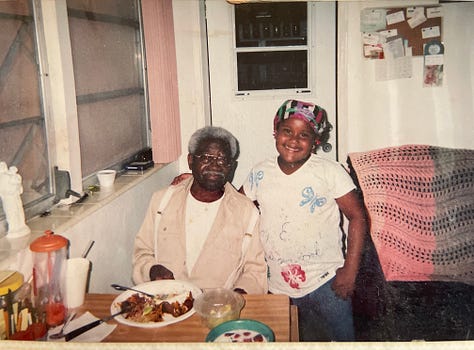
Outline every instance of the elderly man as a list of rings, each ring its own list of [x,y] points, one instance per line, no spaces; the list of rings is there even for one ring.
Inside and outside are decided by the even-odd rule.
[[[175,279],[188,281],[203,289],[210,288],[224,287],[247,293],[267,293],[267,270],[259,235],[259,214],[252,201],[236,191],[229,181],[234,172],[238,155],[238,142],[232,134],[223,128],[215,127],[205,127],[196,131],[191,137],[188,147],[188,163],[193,176],[156,193],[152,197],[145,219],[136,237],[133,260],[133,278],[135,283],[161,279]]]

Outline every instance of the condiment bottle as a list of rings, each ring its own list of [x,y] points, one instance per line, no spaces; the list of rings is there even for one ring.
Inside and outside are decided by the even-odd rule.
[[[0,340],[8,339],[14,331],[11,323],[16,321],[16,318],[14,314],[14,309],[15,295],[18,289],[22,286],[23,282],[23,275],[16,271],[0,271],[1,280],[0,285],[0,308],[2,316],[4,316],[0,320]]]
[[[66,309],[63,300],[63,289],[65,285],[65,280],[68,240],[62,236],[54,234],[51,230],[47,230],[44,235],[38,238],[30,244],[30,249],[33,253],[33,297],[35,306],[38,312],[38,317],[45,317],[46,323],[48,327],[53,327],[63,323],[66,315]]]

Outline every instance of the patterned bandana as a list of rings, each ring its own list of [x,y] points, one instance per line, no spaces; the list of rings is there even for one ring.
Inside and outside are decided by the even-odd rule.
[[[283,120],[291,118],[296,118],[304,121],[310,124],[317,136],[320,136],[325,130],[328,125],[327,114],[325,110],[321,107],[312,103],[309,103],[296,100],[286,100],[279,108],[274,119],[274,129],[275,133],[279,123]]]

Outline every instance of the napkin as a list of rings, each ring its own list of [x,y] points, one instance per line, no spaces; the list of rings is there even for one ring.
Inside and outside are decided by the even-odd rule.
[[[97,326],[80,335],[75,338],[70,340],[70,342],[100,342],[110,334],[116,328],[117,324],[111,325],[104,322]],[[99,319],[89,312],[86,312],[78,318],[72,320],[66,327],[64,331],[65,334],[78,328]],[[54,334],[60,331],[63,325],[56,327],[49,330],[48,335],[48,341],[54,341],[65,342],[65,338],[57,339],[50,339],[49,335]]]

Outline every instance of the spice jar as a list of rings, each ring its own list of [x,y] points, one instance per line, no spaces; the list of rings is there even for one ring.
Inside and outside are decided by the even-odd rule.
[[[33,340],[44,339],[47,332],[46,325],[44,321],[36,319],[36,312],[32,305],[31,298],[31,285],[27,282],[23,282],[23,275],[15,271],[1,271],[0,276],[7,276],[0,279],[6,278],[0,284],[0,305],[4,316],[0,318],[0,339],[21,340]]]
[[[14,271],[1,271],[0,276],[2,280],[0,283],[0,310],[2,310],[2,317],[0,320],[0,340],[8,339],[14,331],[12,328],[12,322],[17,322],[18,312],[14,313],[15,296],[17,291],[23,284],[23,276],[21,273]]]
[[[33,296],[34,304],[40,317],[45,317],[46,323],[48,327],[53,327],[63,323],[66,315],[66,310],[63,299],[65,280],[68,240],[62,236],[54,234],[52,230],[47,230],[44,235],[38,238],[30,244],[30,249],[33,253]]]

